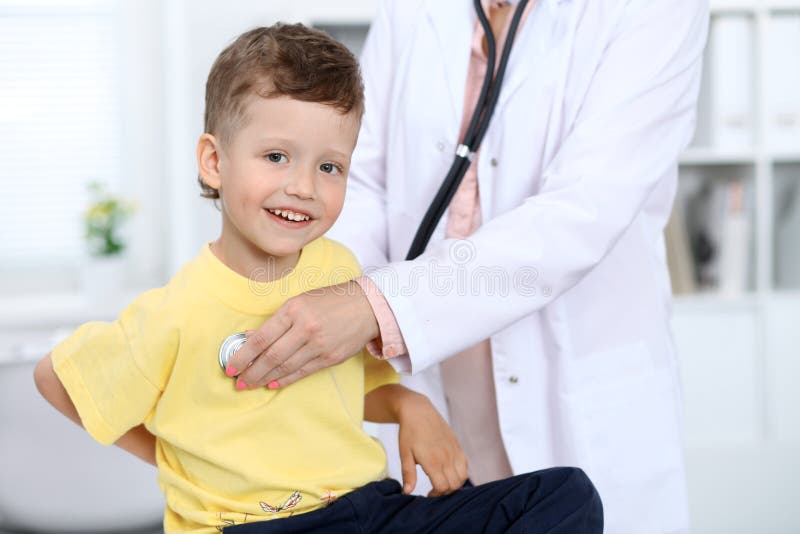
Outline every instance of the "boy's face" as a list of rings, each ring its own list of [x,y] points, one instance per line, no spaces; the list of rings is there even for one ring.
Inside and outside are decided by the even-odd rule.
[[[207,177],[201,161],[201,173],[207,184],[219,190],[223,219],[222,239],[228,241],[228,245],[242,246],[249,250],[254,246],[270,256],[280,257],[294,254],[307,244],[323,234],[332,226],[342,209],[350,160],[358,135],[359,121],[355,116],[342,114],[329,105],[299,101],[288,97],[263,98],[252,96],[247,104],[245,125],[234,133],[229,143],[224,146],[212,137],[217,153],[217,172]]]

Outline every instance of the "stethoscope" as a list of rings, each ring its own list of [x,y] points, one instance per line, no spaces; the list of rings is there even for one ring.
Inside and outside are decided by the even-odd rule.
[[[521,0],[515,10],[509,28],[507,38],[502,51],[499,64],[495,76],[496,43],[493,31],[480,0],[473,0],[473,4],[487,41],[487,69],[476,106],[463,139],[457,148],[454,160],[434,199],[428,209],[418,229],[406,258],[408,260],[415,259],[423,252],[435,228],[453,197],[472,161],[488,128],[489,122],[496,106],[512,46],[522,15],[529,0]],[[229,359],[246,342],[246,334],[237,332],[224,340],[219,351],[219,364],[225,371]]]
[[[414,260],[424,251],[431,236],[443,214],[453,197],[472,161],[486,132],[497,102],[511,49],[520,21],[528,0],[521,0],[514,12],[495,77],[494,72],[496,49],[496,41],[491,27],[480,0],[473,0],[473,4],[487,41],[487,67],[478,101],[463,139],[457,148],[454,160],[434,199],[428,209],[417,231],[405,260]]]

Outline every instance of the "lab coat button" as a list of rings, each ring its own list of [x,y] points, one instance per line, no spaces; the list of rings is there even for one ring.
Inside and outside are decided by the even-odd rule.
[[[497,167],[499,163],[497,159],[496,158],[492,158],[490,161],[491,166],[493,167]]]
[[[513,375],[509,377],[509,382],[513,384],[519,383],[518,382],[519,380],[517,376]]]
[[[445,147],[445,143],[441,141],[439,142],[438,142],[436,146],[439,151],[444,151]]]

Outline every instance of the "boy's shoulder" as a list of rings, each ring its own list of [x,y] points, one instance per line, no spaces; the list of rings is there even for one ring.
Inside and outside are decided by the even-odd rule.
[[[157,325],[165,329],[171,329],[176,321],[180,316],[181,303],[189,292],[182,290],[183,280],[176,275],[168,282],[162,286],[145,290],[137,295],[120,315],[120,319],[126,316],[130,319],[136,317],[138,322],[142,322],[146,318],[150,318],[148,323],[152,326]]]
[[[328,268],[335,269],[349,268],[359,274],[361,270],[359,261],[351,250],[340,242],[323,235],[317,240],[323,251],[326,262]]]
[[[329,256],[330,259],[335,263],[349,263],[358,266],[359,262],[354,254],[350,249],[340,242],[324,235],[317,239],[319,240]]]
[[[147,313],[160,318],[166,323],[173,322],[181,316],[181,308],[191,308],[198,294],[202,293],[202,287],[198,280],[195,272],[196,268],[197,257],[182,266],[164,285],[144,290],[136,296],[129,307],[137,308],[141,313]]]

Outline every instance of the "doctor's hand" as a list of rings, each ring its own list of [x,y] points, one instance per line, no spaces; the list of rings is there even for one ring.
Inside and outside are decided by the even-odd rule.
[[[271,389],[283,387],[319,370],[338,364],[357,353],[371,340],[378,336],[379,330],[375,316],[363,291],[357,283],[352,280],[344,283],[313,290],[289,299],[257,330],[248,332],[247,340],[230,359],[226,373],[230,376],[238,375],[236,388],[243,389],[268,385]]]

